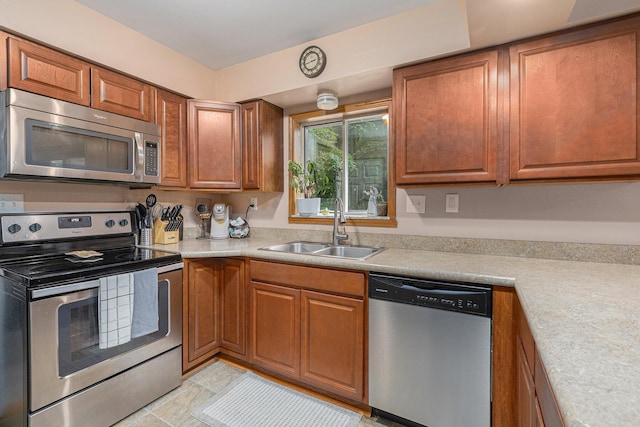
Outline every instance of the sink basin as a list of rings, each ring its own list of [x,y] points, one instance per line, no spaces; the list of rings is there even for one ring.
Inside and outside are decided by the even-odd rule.
[[[385,248],[378,248],[363,246],[332,245],[328,243],[301,241],[295,241],[282,244],[273,245],[261,248],[259,250],[264,250],[289,253],[294,254],[302,254],[342,258],[363,260],[378,253]]]
[[[292,242],[264,247],[259,249],[265,250],[281,252],[293,253],[308,254],[315,251],[325,248],[330,245],[326,243],[313,242],[301,241],[296,242]]]
[[[315,255],[328,256],[353,259],[365,259],[383,250],[383,248],[379,248],[360,246],[331,246],[314,252]]]

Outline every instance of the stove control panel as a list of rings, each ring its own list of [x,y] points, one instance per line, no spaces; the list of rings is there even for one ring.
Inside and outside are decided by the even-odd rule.
[[[57,213],[31,214],[25,213],[4,215],[0,217],[0,243],[14,243],[72,238],[77,237],[106,236],[113,235],[132,234],[134,231],[132,227],[132,211],[120,211],[119,212],[73,213]]]

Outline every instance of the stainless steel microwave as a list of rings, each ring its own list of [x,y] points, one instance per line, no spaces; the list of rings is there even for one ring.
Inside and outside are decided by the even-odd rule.
[[[85,180],[101,182],[127,183],[134,186],[142,184],[150,185],[160,183],[161,154],[160,149],[160,126],[147,122],[15,89],[8,89],[0,93],[0,176],[18,178],[41,178],[71,180]]]

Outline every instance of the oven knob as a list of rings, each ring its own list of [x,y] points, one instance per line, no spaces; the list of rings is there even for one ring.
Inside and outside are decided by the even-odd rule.
[[[8,231],[13,234],[17,233],[17,232],[21,231],[21,226],[17,224],[13,223],[15,224],[11,224],[8,228]]]
[[[124,227],[128,225],[129,223],[127,219],[122,219],[119,221],[119,225],[122,227]]]
[[[111,219],[109,220],[104,224],[109,228],[110,228],[114,226],[115,225],[115,221]]]
[[[29,225],[29,230],[34,233],[38,231],[42,228],[40,224],[36,223]]]

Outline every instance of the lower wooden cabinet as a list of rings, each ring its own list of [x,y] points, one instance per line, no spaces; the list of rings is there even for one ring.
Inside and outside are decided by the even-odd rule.
[[[183,371],[187,371],[200,364],[220,352],[228,353],[240,358],[245,354],[245,302],[244,261],[239,259],[209,258],[208,259],[186,260],[184,282],[186,286],[183,295]]]
[[[364,304],[362,300],[310,291],[301,291],[301,378],[305,382],[338,394],[358,400],[363,396],[364,328]]]
[[[249,285],[250,344],[249,359],[251,363],[259,365],[272,371],[296,378],[300,376],[300,291],[296,289],[251,281]]]
[[[518,427],[565,427],[543,365],[539,355],[535,349],[535,343],[520,305],[517,301],[515,312],[516,346],[516,357],[517,371],[516,375],[517,411]]]
[[[249,362],[255,366],[356,402],[362,402],[364,398],[364,360],[365,356],[364,319],[364,304],[365,274],[252,260],[250,264],[249,301]]]

